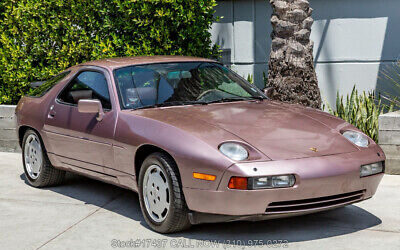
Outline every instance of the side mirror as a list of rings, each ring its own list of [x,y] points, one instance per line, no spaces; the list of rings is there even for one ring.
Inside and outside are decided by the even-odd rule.
[[[36,88],[40,87],[44,82],[45,84],[45,81],[37,81],[35,82],[31,82],[30,85],[31,88]]]
[[[104,115],[104,113],[101,102],[98,100],[84,99],[82,99],[78,101],[78,111],[82,113],[88,113],[97,114],[97,118],[96,116],[97,121],[101,121],[103,119]]]
[[[274,87],[266,87],[268,88],[264,88],[263,91],[263,92],[267,97],[272,99],[273,97],[274,91]]]

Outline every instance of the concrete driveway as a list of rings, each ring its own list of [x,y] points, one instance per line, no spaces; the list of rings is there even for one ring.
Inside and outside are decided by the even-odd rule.
[[[111,249],[126,248],[149,249],[208,249],[279,248],[300,249],[400,249],[400,176],[385,175],[375,197],[367,201],[328,212],[292,218],[258,222],[240,222],[198,225],[185,232],[168,235],[161,235],[150,230],[145,224],[141,214],[137,195],[133,192],[75,175],[69,175],[65,184],[58,187],[39,189],[28,186],[24,179],[20,153],[0,153],[0,249]]]

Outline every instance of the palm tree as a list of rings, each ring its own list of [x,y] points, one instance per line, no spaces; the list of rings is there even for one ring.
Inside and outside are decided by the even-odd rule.
[[[313,44],[310,40],[311,27],[313,22],[311,15],[312,11],[308,0],[269,0],[273,10],[271,21],[274,30],[271,35],[272,43],[269,63],[268,84],[270,87],[274,87],[273,98],[278,100],[301,104],[315,108],[320,108],[321,104],[321,98],[316,75],[313,63]]]

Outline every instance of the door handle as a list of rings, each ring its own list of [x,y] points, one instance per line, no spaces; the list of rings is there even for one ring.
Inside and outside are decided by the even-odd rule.
[[[56,112],[54,110],[54,106],[53,104],[50,108],[50,110],[48,114],[48,118],[54,118],[56,114]]]

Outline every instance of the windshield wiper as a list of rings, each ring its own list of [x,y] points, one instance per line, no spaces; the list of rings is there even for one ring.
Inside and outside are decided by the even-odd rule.
[[[262,96],[253,96],[249,98],[253,99],[262,100],[268,99]]]
[[[262,97],[236,97],[234,98],[224,98],[212,101],[207,102],[208,104],[213,103],[231,102],[238,101],[245,101],[257,99],[260,100],[266,99]]]
[[[145,109],[161,107],[175,106],[190,105],[205,105],[213,103],[232,102],[236,101],[255,100],[253,99],[262,100],[266,98],[259,96],[255,96],[253,97],[244,97],[224,98],[220,99],[206,102],[207,101],[174,101],[157,104],[141,106],[141,107],[134,108],[133,110]]]

